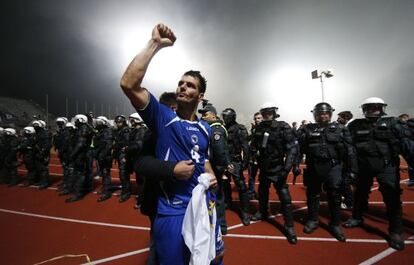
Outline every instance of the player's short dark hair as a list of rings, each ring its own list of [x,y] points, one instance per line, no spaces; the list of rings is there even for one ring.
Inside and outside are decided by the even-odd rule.
[[[177,104],[176,95],[174,92],[165,92],[160,96],[159,101],[160,103],[165,105],[169,107],[170,107]]]
[[[253,117],[258,116],[256,115],[261,115],[261,113],[260,112],[256,112],[256,114],[255,112]]]
[[[199,83],[199,92],[201,93],[205,93],[206,89],[207,80],[201,75],[200,71],[191,70],[184,73],[184,75],[186,75],[191,76],[198,79]]]

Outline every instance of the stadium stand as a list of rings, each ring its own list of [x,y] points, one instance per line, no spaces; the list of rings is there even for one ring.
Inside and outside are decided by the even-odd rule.
[[[6,97],[0,97],[0,127],[12,127],[18,129],[27,126],[29,122],[33,120],[33,115],[39,116],[43,119],[46,119],[46,110],[36,103],[30,100]],[[51,114],[48,115],[50,121],[54,120],[55,116]]]

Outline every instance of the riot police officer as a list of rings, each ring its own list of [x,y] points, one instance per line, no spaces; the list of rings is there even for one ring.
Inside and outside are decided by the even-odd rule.
[[[15,129],[11,128],[5,128],[4,131],[4,161],[5,175],[3,180],[5,184],[9,184],[9,186],[13,186],[18,184],[19,178],[17,172],[17,149],[19,144],[17,134]]]
[[[129,138],[130,130],[127,124],[126,117],[122,115],[117,115],[114,120],[116,126],[115,135],[114,148],[113,153],[113,157],[117,162],[119,170],[119,175],[122,187],[121,194],[118,202],[123,202],[129,199],[131,195],[131,191],[130,176],[127,167],[127,159],[126,148],[129,142]]]
[[[87,190],[86,180],[87,168],[87,154],[90,147],[93,135],[93,131],[88,123],[88,119],[86,115],[81,114],[77,114],[74,118],[75,125],[77,128],[74,141],[76,142],[72,149],[70,155],[70,160],[73,165],[73,188],[72,190],[73,194],[70,198],[66,199],[67,204],[68,203],[77,201],[83,198],[89,190]]]
[[[316,123],[307,124],[302,129],[300,133],[300,153],[306,155],[306,168],[303,175],[306,188],[308,215],[307,221],[304,227],[304,232],[308,234],[312,233],[317,228],[319,223],[318,216],[320,201],[320,196],[322,185],[327,193],[329,210],[331,217],[329,225],[329,229],[333,236],[339,241],[345,242],[346,239],[341,230],[340,224],[341,218],[340,214],[341,198],[340,187],[341,189],[343,167],[347,169],[346,172],[350,174],[355,174],[357,170],[356,153],[352,143],[351,135],[346,127],[336,122],[331,122],[332,114],[334,110],[329,103],[322,102],[315,105],[312,111]]]
[[[4,179],[2,178],[6,177],[2,175],[4,175],[4,162],[6,154],[5,149],[5,141],[4,136],[5,138],[4,129],[3,127],[0,127],[0,184],[2,184],[4,183]]]
[[[399,250],[404,249],[404,241],[402,237],[402,210],[400,194],[401,195],[399,171],[399,155],[402,151],[400,149],[403,139],[402,127],[397,118],[391,117],[385,117],[385,109],[387,105],[381,98],[376,97],[372,97],[365,100],[361,106],[365,118],[355,120],[348,125],[350,131],[357,151],[358,157],[359,174],[356,183],[356,189],[354,195],[354,204],[352,217],[343,224],[346,229],[363,225],[363,211],[367,209],[370,190],[373,183],[373,178],[376,177],[379,184],[379,190],[382,194],[386,208],[389,227],[390,238],[389,243],[392,248]]]
[[[27,174],[26,181],[23,186],[27,186],[32,185],[36,183],[36,176],[35,153],[35,132],[36,134],[34,127],[30,126],[28,126],[23,129],[23,134],[22,139],[18,147],[18,151],[22,156],[23,158],[23,162],[27,170]]]
[[[409,186],[409,187],[414,185],[414,118],[412,118],[407,120],[406,125],[407,123],[407,137],[409,140],[409,146],[408,146],[406,155],[403,157],[406,159],[408,166],[409,181],[407,182],[407,186]]]
[[[286,181],[289,172],[298,153],[298,143],[293,131],[289,124],[283,121],[277,121],[276,118],[280,116],[276,113],[278,108],[272,103],[265,103],[260,110],[263,120],[256,128],[255,134],[252,141],[252,146],[259,151],[259,163],[260,167],[259,180],[259,210],[252,216],[252,220],[264,220],[268,218],[268,204],[270,183],[274,186],[281,202],[281,212],[283,213],[285,224],[285,234],[290,244],[297,244],[297,238],[294,229],[294,222],[293,218],[291,198]]]
[[[228,179],[224,181],[224,191],[226,203],[230,206],[232,204],[231,193],[230,178],[233,178],[235,184],[238,189],[240,201],[241,218],[244,225],[250,225],[249,206],[249,198],[247,186],[244,179],[243,170],[247,168],[248,164],[248,154],[249,150],[248,145],[248,135],[246,127],[236,122],[236,113],[234,109],[230,108],[227,108],[222,111],[222,117],[228,133],[228,138],[227,142],[228,146],[232,170],[233,174],[227,174]]]
[[[65,125],[68,121],[67,118],[63,117],[57,117],[56,122],[57,128],[55,133],[53,136],[53,141],[54,150],[57,151],[59,160],[62,166],[63,170],[63,178],[64,180],[66,174],[65,174],[67,170],[67,166],[66,162],[64,158],[64,153],[65,145],[67,144],[67,140],[68,132],[65,126]],[[59,192],[62,188],[63,190],[63,185],[64,181],[62,181],[62,182],[59,186]]]
[[[258,150],[256,150],[254,146],[251,145],[251,140],[250,138],[249,152],[249,159],[248,174],[249,176],[248,187],[250,199],[254,199],[256,196],[255,188],[256,176],[258,172],[259,168],[258,161]],[[256,130],[257,125],[263,120],[262,116],[259,111],[254,114],[254,123],[252,123],[252,125],[250,133],[250,137],[251,139],[254,135]]]
[[[128,145],[126,146],[125,151],[127,155],[127,170],[128,174],[132,174],[134,171],[134,164],[137,160],[141,154],[143,148],[144,140],[146,134],[148,130],[138,113],[133,113],[129,115],[129,121],[131,126]],[[139,208],[141,203],[143,187],[144,185],[144,177],[138,174],[134,174],[136,175],[136,181],[138,190],[136,198],[136,207]]]
[[[49,178],[49,170],[50,152],[52,145],[52,138],[50,132],[46,128],[46,123],[42,120],[36,120],[31,123],[36,132],[35,137],[35,159],[36,171],[40,179],[39,186],[39,190],[45,189],[51,185],[51,182]]]
[[[113,131],[109,123],[108,119],[104,116],[98,116],[96,119],[96,125],[97,133],[94,139],[94,147],[96,151],[96,155],[99,166],[102,173],[102,190],[101,195],[98,199],[98,202],[101,202],[110,198],[112,194],[111,191],[111,178],[112,156],[111,152],[113,143]]]
[[[213,191],[216,196],[216,202],[217,220],[220,225],[221,231],[223,235],[227,234],[227,223],[225,217],[225,206],[223,188],[223,180],[222,176],[226,170],[232,170],[230,160],[227,144],[227,131],[221,120],[217,118],[217,112],[215,107],[211,103],[207,103],[202,110],[201,108],[198,112],[202,114],[202,119],[209,123],[212,130],[212,133],[210,137],[210,156],[209,160],[211,164],[218,183],[217,187]]]
[[[70,122],[66,122],[63,135],[63,145],[61,151],[62,155],[62,159],[64,162],[63,183],[59,191],[59,196],[69,195],[73,190],[75,180],[76,182],[76,177],[74,174],[74,161],[71,160],[71,154],[76,145],[76,126]]]

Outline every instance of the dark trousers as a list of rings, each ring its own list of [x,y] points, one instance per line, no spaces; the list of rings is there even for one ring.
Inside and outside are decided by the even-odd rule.
[[[319,171],[314,165],[307,165],[307,168],[304,172],[304,183],[307,188],[306,195],[307,195],[308,219],[314,221],[318,221],[319,202],[320,194],[323,187],[327,194],[329,211],[331,216],[330,225],[335,226],[339,225],[341,221],[340,209],[341,199],[340,188],[342,184],[342,167],[341,163],[336,165],[329,165],[323,166],[326,170]]]
[[[399,168],[392,164],[387,164],[379,171],[375,172],[364,164],[360,163],[359,166],[359,175],[356,183],[356,187],[354,195],[354,199],[353,218],[361,220],[363,213],[368,207],[368,201],[374,177],[376,177],[379,184],[379,190],[382,194],[383,200],[386,206],[387,216],[389,223],[389,233],[402,233],[402,205],[400,196],[401,194]]]
[[[248,187],[248,191],[250,194],[254,194],[255,192],[255,184],[256,176],[258,172],[259,168],[259,165],[256,163],[249,163],[248,172],[249,176]]]
[[[285,223],[286,226],[293,227],[294,222],[293,217],[291,198],[288,188],[288,184],[286,183],[287,175],[283,176],[269,178],[264,171],[260,170],[259,179],[259,211],[265,216],[269,215],[268,214],[269,191],[271,183],[275,188],[281,204],[281,211],[284,217]]]

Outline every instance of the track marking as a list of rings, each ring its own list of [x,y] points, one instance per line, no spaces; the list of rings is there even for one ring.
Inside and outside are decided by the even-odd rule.
[[[256,239],[260,239],[279,240],[286,240],[286,236],[275,236],[257,235],[235,234],[228,234],[223,236],[226,237],[241,238]],[[373,239],[351,239],[347,238],[346,243],[380,243],[384,244],[385,243],[389,243],[385,240]],[[298,237],[298,240],[305,241],[310,241],[329,242],[339,242],[338,240],[334,238],[312,237]],[[414,244],[414,240],[407,240],[406,243],[409,244]]]
[[[68,222],[86,224],[102,226],[120,228],[130,229],[137,230],[150,231],[150,227],[133,226],[117,224],[106,223],[82,220],[67,218],[59,217],[44,215],[37,214],[19,211],[16,211],[5,209],[0,208],[0,212],[8,213],[12,214],[21,215],[40,218],[55,220]]]
[[[381,260],[397,251],[391,247],[387,249],[368,259],[360,263],[359,265],[371,265]],[[410,239],[414,239],[414,236],[412,236],[405,240],[406,245],[407,244],[413,244],[413,241]]]
[[[143,249],[138,250],[130,252],[129,252],[106,258],[90,262],[86,263],[81,264],[83,265],[92,265],[99,264],[126,257],[143,253],[149,251],[149,248],[145,248]]]
[[[384,204],[384,202],[382,201],[372,201],[367,203],[372,204],[376,205],[379,204]],[[292,201],[292,204],[303,204],[307,202],[303,200],[298,200],[300,201]],[[402,204],[414,204],[414,201],[402,201]],[[269,203],[280,203],[280,200],[269,200]],[[320,204],[326,204],[329,202],[325,201],[320,201]],[[250,202],[257,203],[258,203],[258,200],[254,199],[256,200],[250,200]],[[239,202],[239,200],[233,200],[231,201],[238,202]]]

